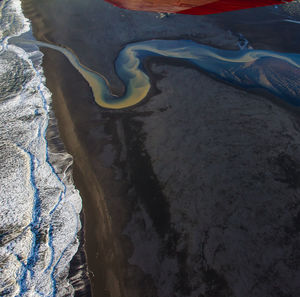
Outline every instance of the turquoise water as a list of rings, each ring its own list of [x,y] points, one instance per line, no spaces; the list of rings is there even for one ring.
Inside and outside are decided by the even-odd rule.
[[[253,88],[259,88],[264,89],[277,96],[290,104],[296,106],[300,106],[300,54],[281,53],[265,50],[251,50],[247,49],[235,51],[231,50],[223,50],[200,44],[190,40],[148,40],[129,44],[122,49],[119,54],[115,63],[115,68],[118,75],[126,87],[123,96],[117,97],[111,93],[108,82],[104,77],[82,65],[76,55],[69,50],[61,47],[37,41],[37,45],[51,48],[62,52],[72,64],[83,76],[92,88],[95,100],[98,105],[105,108],[118,109],[130,107],[142,101],[147,95],[151,87],[149,78],[142,66],[142,62],[145,57],[162,57],[173,58],[183,60],[191,64],[221,80],[246,89]]]

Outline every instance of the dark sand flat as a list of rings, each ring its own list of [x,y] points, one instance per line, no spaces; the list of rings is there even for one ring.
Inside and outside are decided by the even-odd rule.
[[[146,61],[145,67],[150,71],[153,87],[148,98],[138,106],[126,110],[114,111],[102,109],[94,103],[90,88],[80,75],[61,54],[46,49],[43,65],[47,79],[47,85],[53,94],[53,103],[61,135],[68,150],[74,157],[74,178],[83,198],[85,221],[85,243],[92,286],[93,296],[160,297],[181,296],[222,297],[262,297],[297,296],[299,289],[299,267],[296,260],[299,252],[299,238],[297,229],[299,180],[298,166],[300,162],[298,113],[274,98],[260,94],[252,94],[217,81],[185,64],[163,59]],[[234,22],[216,17],[173,16],[161,19],[158,14],[121,10],[99,0],[77,1],[23,0],[24,12],[32,20],[35,36],[40,40],[71,47],[85,65],[102,74],[108,79],[114,92],[120,94],[124,87],[115,74],[113,63],[120,49],[129,42],[154,38],[188,38],[220,48],[237,49],[237,33],[251,34],[251,44],[270,49],[285,50],[285,46],[267,33],[265,42],[245,24],[242,32],[228,32],[229,27],[236,28]]]

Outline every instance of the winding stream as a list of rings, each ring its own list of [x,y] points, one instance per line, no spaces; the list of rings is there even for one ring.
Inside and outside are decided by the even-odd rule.
[[[143,58],[151,56],[173,58],[180,59],[192,64],[200,69],[205,71],[217,78],[243,88],[261,88],[266,90],[295,106],[300,106],[300,54],[285,53],[281,53],[265,50],[223,50],[200,44],[190,40],[148,40],[129,44],[124,47],[120,52],[115,65],[116,72],[125,85],[125,92],[120,98],[111,93],[108,81],[100,74],[81,64],[77,56],[72,51],[62,47],[38,41],[31,41],[40,47],[47,47],[58,51],[65,55],[70,62],[80,73],[89,84],[92,89],[95,101],[100,106],[104,108],[117,109],[127,108],[135,105],[142,101],[147,95],[151,86],[148,75],[144,71],[142,64]]]

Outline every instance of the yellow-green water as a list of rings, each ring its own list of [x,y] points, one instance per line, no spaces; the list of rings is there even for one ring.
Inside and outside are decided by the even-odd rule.
[[[222,50],[199,44],[190,40],[150,40],[129,44],[120,52],[116,62],[116,72],[125,85],[125,91],[123,95],[118,97],[111,93],[108,81],[100,74],[81,64],[77,56],[70,50],[59,46],[37,41],[31,41],[39,46],[51,48],[60,52],[65,55],[70,62],[80,73],[89,84],[93,92],[95,102],[100,106],[104,108],[115,109],[121,109],[133,106],[141,102],[147,95],[151,86],[148,75],[144,71],[142,65],[143,58],[151,56],[156,56],[180,59],[192,64],[214,76],[227,82],[246,88],[260,88],[265,89],[291,104],[298,106],[300,105],[300,54],[277,53],[265,50],[242,50],[236,51]]]

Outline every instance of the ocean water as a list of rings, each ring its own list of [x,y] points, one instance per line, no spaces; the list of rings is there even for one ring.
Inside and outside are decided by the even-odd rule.
[[[21,47],[7,43],[10,37],[23,35],[23,38],[32,38],[28,20],[22,15],[20,0],[1,0],[0,5],[0,296],[70,296],[74,295],[74,289],[68,280],[70,262],[78,248],[78,232],[81,227],[79,216],[81,209],[81,199],[78,192],[74,187],[69,169],[72,163],[72,157],[62,150],[50,150],[46,140],[46,132],[50,120],[55,125],[51,112],[51,94],[45,86],[45,80],[41,66],[42,54],[35,45],[28,45]]]

